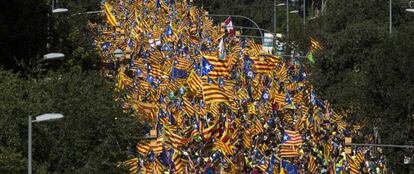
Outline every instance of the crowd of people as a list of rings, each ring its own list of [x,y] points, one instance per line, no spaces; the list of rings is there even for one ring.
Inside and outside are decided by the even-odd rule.
[[[364,123],[352,126],[345,121],[346,113],[334,112],[328,101],[324,101],[317,97],[313,88],[307,79],[306,68],[301,62],[294,58],[284,58],[262,51],[262,46],[252,41],[241,38],[231,25],[231,20],[224,25],[215,26],[206,12],[192,5],[191,1],[179,0],[108,0],[101,3],[106,16],[106,23],[99,26],[99,35],[96,39],[96,44],[101,53],[103,62],[108,63],[108,74],[117,84],[117,90],[127,93],[122,99],[125,111],[136,115],[146,126],[147,136],[129,149],[130,159],[124,162],[130,169],[131,173],[364,173],[383,173],[386,169],[385,164],[386,160],[380,149],[362,148],[353,148],[346,153],[345,149],[350,148],[345,142],[345,137],[366,140],[367,136],[362,134],[360,130]],[[314,45],[315,49],[321,49],[319,45]]]

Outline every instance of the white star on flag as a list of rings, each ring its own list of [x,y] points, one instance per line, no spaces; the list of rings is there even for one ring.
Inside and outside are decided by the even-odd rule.
[[[211,66],[212,65],[207,65],[204,67],[208,70],[210,70]]]

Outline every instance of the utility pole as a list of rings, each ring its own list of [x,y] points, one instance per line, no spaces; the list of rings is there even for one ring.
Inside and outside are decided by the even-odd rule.
[[[324,0],[322,0],[321,5],[321,16],[323,14],[324,8]]]
[[[32,118],[30,115],[28,118],[28,174],[32,174]]]
[[[274,37],[276,37],[276,32],[277,28],[276,30],[277,26],[276,22],[277,14],[276,12],[277,8],[276,10],[277,6],[276,8],[277,4],[276,0],[274,0],[274,18],[273,19],[274,23],[273,21],[274,25]]]
[[[286,37],[289,37],[289,0],[286,0],[286,13],[287,17],[286,32]]]
[[[389,34],[393,33],[392,32],[392,0],[389,0]]]
[[[306,0],[304,0],[303,3],[304,3],[303,8],[303,24],[305,27],[306,23]]]

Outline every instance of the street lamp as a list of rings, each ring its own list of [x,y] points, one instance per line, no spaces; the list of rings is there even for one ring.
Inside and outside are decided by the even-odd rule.
[[[389,32],[391,35],[392,31],[392,0],[389,0]],[[414,12],[414,10],[411,6],[410,4],[410,8],[409,8],[404,11],[410,12]],[[412,1],[409,2],[412,3]]]
[[[408,12],[414,12],[414,9],[412,8],[408,9],[405,10]]]
[[[303,24],[305,27],[306,23],[306,0],[304,0],[303,3]]]
[[[52,9],[52,13],[63,13],[68,12],[68,9],[64,8],[55,8],[57,9]]]
[[[286,10],[287,18],[286,33],[287,38],[289,35],[289,13],[298,13],[299,11],[297,10],[289,11],[289,0],[286,0]]]
[[[46,60],[61,59],[65,57],[66,56],[62,53],[49,53],[44,55],[42,60]]]
[[[286,12],[287,18],[286,33],[286,37],[290,36],[289,35],[289,0],[286,0]]]
[[[277,22],[276,24],[277,20],[277,7],[283,6],[287,4],[283,3],[281,3],[277,4],[276,1],[276,0],[274,0],[274,33],[276,36],[277,30]]]
[[[64,58],[64,54],[62,53],[50,53],[43,56],[43,60],[56,59]],[[52,6],[51,4],[52,14],[63,13],[68,12],[68,9],[66,8],[55,8],[55,0],[52,0]],[[50,21],[49,17],[50,17],[49,13],[47,13],[48,19],[47,29],[47,33],[48,35],[46,41],[47,41],[46,48],[47,46],[47,50],[49,50],[50,45],[48,41],[49,41],[50,26],[49,19]]]
[[[32,116],[29,116],[28,119],[28,174],[32,174],[32,123],[47,121],[49,121],[63,118],[64,117],[62,114],[56,113],[45,113],[47,114],[43,114],[36,117],[35,120],[32,120]]]
[[[55,0],[52,0],[52,13],[63,13],[68,12],[68,9],[66,8],[55,8]]]

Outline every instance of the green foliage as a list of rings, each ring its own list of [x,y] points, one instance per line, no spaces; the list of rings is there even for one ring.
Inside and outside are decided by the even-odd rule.
[[[93,1],[89,0],[85,1],[71,1],[61,1],[65,8],[69,8],[69,12],[62,14],[54,14],[52,18],[53,23],[50,25],[54,26],[51,32],[52,41],[51,39],[52,46],[51,50],[59,51],[65,53],[66,57],[63,63],[59,68],[70,69],[76,68],[86,70],[97,70],[100,60],[99,56],[93,44],[94,42],[94,35],[97,34],[90,26],[91,23],[98,23],[101,21],[100,14],[87,14],[84,12],[101,10],[100,9],[99,1]]]
[[[22,69],[17,66],[16,60],[29,64],[30,59],[39,59],[42,53],[46,52],[47,25],[47,11],[46,0],[20,0],[18,1],[0,1],[0,5],[2,9],[0,12],[0,56],[1,54],[0,64],[5,68],[21,71]]]
[[[195,4],[202,7],[207,10],[211,14],[236,15],[242,15],[250,18],[258,24],[260,28],[266,29],[272,32],[274,31],[273,19],[274,19],[274,0],[260,0],[256,1],[242,0],[233,1],[235,0],[204,0],[202,1],[195,1]],[[286,6],[277,7],[277,33],[286,33]],[[257,27],[247,20],[239,18],[232,18],[233,25],[237,26],[252,27]],[[296,14],[290,14],[290,23],[291,27],[297,25],[297,22],[302,22],[300,16]],[[241,31],[245,35],[254,35],[258,36],[259,32],[256,30],[251,30],[245,29]],[[225,21],[225,17],[212,17],[218,23]],[[290,10],[297,10],[299,7],[295,4],[291,4]],[[285,2],[283,1],[277,1],[280,2]]]
[[[4,71],[0,71],[0,88],[1,92],[0,97],[0,144],[0,173],[22,173],[18,171],[26,170],[27,138],[27,120],[29,115],[35,116],[39,114],[51,112],[60,113],[64,115],[63,119],[52,122],[33,123],[33,147],[34,173],[117,173],[122,172],[122,168],[117,168],[117,163],[127,159],[126,148],[137,141],[138,137],[142,135],[141,127],[136,118],[125,113],[119,108],[119,103],[114,102],[113,88],[96,71],[85,72],[73,71],[66,73],[54,73],[39,79],[24,79]]]
[[[22,0],[18,1],[2,1],[0,4],[3,8],[0,12],[0,55],[2,56],[0,60],[0,66],[6,69],[21,73],[24,75],[31,74],[31,68],[36,65],[39,60],[43,58],[43,55],[52,52],[60,52],[66,55],[62,65],[49,67],[53,69],[62,69],[67,70],[75,68],[85,70],[98,69],[99,61],[99,57],[93,45],[94,37],[94,33],[88,25],[90,20],[94,24],[100,21],[100,14],[81,14],[87,11],[91,11],[100,10],[98,1],[86,0],[88,1],[76,1],[62,0],[55,6],[70,9],[65,13],[61,13],[53,14],[51,10],[51,0]],[[48,42],[49,48],[47,46]]]
[[[390,36],[388,29],[388,4],[381,1],[344,1],[336,0],[329,1],[326,14],[311,23],[309,27],[313,36],[322,43],[323,49],[315,54],[316,63],[312,70],[311,78],[319,94],[331,101],[336,109],[347,111],[352,122],[357,122],[368,117],[368,124],[366,128],[366,134],[373,134],[373,128],[378,127],[379,131],[380,143],[387,144],[401,144],[410,145],[414,144],[413,138],[414,132],[414,113],[412,109],[414,105],[412,99],[414,92],[413,70],[414,64],[412,57],[414,53],[412,40],[414,36],[413,14],[404,12],[404,5],[397,1],[393,5],[393,32]],[[404,155],[408,156],[413,152],[403,149],[384,148],[390,167],[394,172],[403,173],[404,165],[402,164]]]
[[[17,152],[16,151],[6,147],[0,147],[0,173],[23,173],[27,172],[27,167],[26,169],[27,163],[27,159],[21,153]]]

